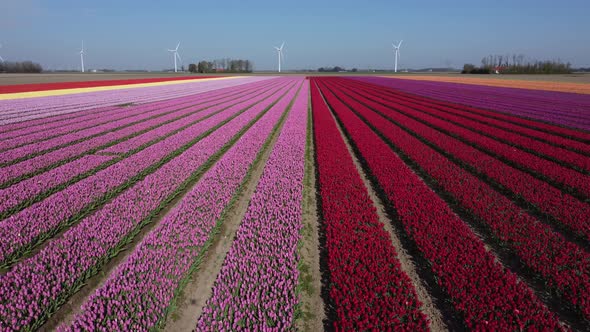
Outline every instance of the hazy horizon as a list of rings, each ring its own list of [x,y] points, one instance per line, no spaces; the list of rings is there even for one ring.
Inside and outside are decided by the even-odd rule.
[[[567,8],[550,1],[497,1],[484,6],[468,1],[374,1],[364,2],[342,1],[299,1],[288,4],[268,1],[244,2],[232,0],[220,4],[179,1],[162,3],[108,0],[95,3],[66,0],[2,0],[3,9],[0,13],[0,55],[7,61],[31,60],[42,64],[45,69],[79,70],[79,50],[83,39],[86,51],[85,68],[137,69],[158,70],[172,68],[172,55],[165,50],[181,42],[179,52],[186,67],[191,63],[228,57],[253,60],[256,70],[275,70],[277,59],[273,47],[285,41],[284,70],[313,69],[335,65],[347,68],[388,69],[393,68],[393,53],[391,43],[403,39],[399,68],[462,67],[464,63],[480,64],[481,58],[491,54],[523,54],[532,59],[569,61],[575,67],[590,67],[590,26],[586,16],[587,6],[584,1],[568,1]]]

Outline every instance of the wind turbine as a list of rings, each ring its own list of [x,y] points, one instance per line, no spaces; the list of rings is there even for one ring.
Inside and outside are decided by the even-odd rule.
[[[395,57],[395,61],[394,72],[397,72],[397,67],[398,59],[400,55],[400,48],[403,41],[402,39],[397,46],[395,43],[392,43],[394,49]]]
[[[82,40],[82,47],[79,53],[80,54],[81,66],[81,72],[83,73],[85,72],[84,63],[84,53],[85,55],[84,48],[84,43]]]
[[[280,74],[281,70],[281,61],[283,49],[285,42],[283,42],[280,47],[274,47],[276,50],[278,54],[278,71]]]
[[[179,41],[175,49],[168,49],[168,51],[173,53],[174,63],[174,71],[177,72],[177,57],[179,61],[182,61],[180,55],[178,54],[178,50],[180,43]]]

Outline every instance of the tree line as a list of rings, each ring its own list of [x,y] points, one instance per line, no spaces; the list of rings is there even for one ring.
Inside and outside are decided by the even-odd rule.
[[[496,72],[504,74],[566,74],[572,72],[571,63],[564,63],[559,60],[547,60],[543,61],[527,59],[524,55],[520,54],[521,55],[512,54],[514,55],[490,55],[483,58],[481,62],[483,66],[477,67],[472,64],[465,64],[462,73],[479,74],[488,74]]]
[[[249,60],[235,59],[227,58],[210,61],[201,61],[196,64],[193,63],[189,64],[189,72],[196,73],[214,73],[218,72],[237,73],[251,73],[253,70],[253,63]]]
[[[33,63],[32,61],[14,62],[0,62],[0,73],[4,72],[7,73],[39,73],[43,71],[42,66],[38,63]]]

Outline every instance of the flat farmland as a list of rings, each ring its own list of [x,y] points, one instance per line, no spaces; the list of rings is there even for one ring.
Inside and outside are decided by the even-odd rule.
[[[580,92],[589,87],[582,83],[554,82],[549,90],[526,82],[500,85],[441,79],[363,76],[235,76],[99,75],[102,82],[72,73],[48,82],[31,75],[27,85],[0,85],[0,330],[116,331],[357,330],[451,331],[458,330],[590,330],[590,94]],[[571,83],[580,85],[579,93],[565,92]]]

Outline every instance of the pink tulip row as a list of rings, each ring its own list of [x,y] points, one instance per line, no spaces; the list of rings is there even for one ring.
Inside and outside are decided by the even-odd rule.
[[[55,116],[30,120],[18,123],[10,124],[0,127],[0,139],[18,137],[24,135],[45,131],[51,129],[55,130],[64,127],[69,127],[82,124],[88,121],[95,121],[100,118],[113,112],[121,112],[121,106],[104,106],[102,107],[97,107],[87,110]],[[186,100],[194,95],[198,95],[202,97],[214,97],[218,96],[222,97],[227,94],[232,94],[240,90],[240,85],[246,85],[251,86],[257,82],[263,82],[259,80],[245,81],[240,81],[240,84],[235,84],[230,81],[225,82],[227,87],[219,87],[215,89],[205,89],[207,82],[200,82],[203,88],[201,89],[195,89],[193,94],[181,97],[167,99],[159,101],[132,103],[124,109],[132,109],[146,104],[163,106],[171,100],[181,101]]]
[[[70,185],[79,177],[83,177],[89,172],[100,166],[103,168],[107,166],[106,162],[112,160],[114,156],[109,157],[98,155],[88,155],[81,158],[19,182],[9,187],[0,190],[0,198],[6,198],[0,201],[0,220],[5,217],[43,198],[41,194],[55,191],[55,187]],[[212,109],[195,113],[161,126],[157,128],[101,151],[102,153],[106,152],[125,155],[116,157],[122,159],[132,152],[136,152],[169,136],[182,129],[191,125],[207,116],[210,116],[219,111],[217,106]],[[243,89],[252,94],[261,92],[256,89]],[[242,98],[230,102],[237,102],[248,98]]]
[[[96,274],[107,261],[116,253],[178,193],[192,178],[196,176],[203,165],[209,159],[266,109],[271,102],[277,99],[277,95],[253,106],[222,127],[190,147],[181,154],[138,182],[95,212],[85,218],[58,238],[51,241],[40,251],[30,258],[20,262],[4,275],[0,275],[0,298],[11,301],[0,301],[0,329],[36,329],[46,320],[50,312],[65,302],[84,282],[90,276]],[[287,92],[288,87],[280,89],[282,93]]]
[[[540,180],[524,172],[507,165],[461,141],[432,128],[452,132],[458,127],[434,117],[426,116],[407,109],[396,100],[389,100],[375,90],[372,95],[363,96],[352,89],[342,86],[342,91],[348,94],[355,99],[377,111],[385,117],[392,120],[422,137],[445,151],[498,183],[537,207],[541,211],[552,216],[561,223],[572,230],[578,235],[590,241],[590,225],[587,221],[590,214],[590,205],[579,200]],[[354,103],[354,101],[347,97],[348,102]],[[422,121],[417,121],[410,116],[414,117]],[[580,158],[590,160],[581,156]]]
[[[138,106],[123,112],[127,115],[119,120],[111,121],[105,124],[99,125],[95,125],[87,129],[73,132],[38,142],[31,141],[29,144],[5,151],[0,156],[0,164],[12,162],[26,158],[61,147],[65,147],[95,137],[105,135],[135,124],[141,125],[147,122],[152,123],[160,123],[172,120],[215,105],[219,103],[219,99],[203,99],[203,96],[191,96],[188,101],[171,100],[164,106],[156,104],[150,104]],[[234,100],[229,96],[223,98],[228,101]]]
[[[75,144],[63,147],[54,151],[48,152],[12,165],[0,168],[0,183],[10,182],[27,176],[28,174],[37,172],[41,169],[45,170],[46,168],[74,159],[102,148],[133,137],[162,125],[163,121],[171,121],[180,116],[175,113],[171,113],[158,118],[151,119],[131,125],[125,127],[119,130],[110,132]],[[252,96],[245,96],[237,100],[228,99],[226,104],[220,104],[219,101],[215,100],[194,108],[179,111],[181,116],[190,114],[205,108],[204,112],[197,113],[197,116],[205,116],[213,113],[237,102],[249,99]],[[162,110],[172,110],[167,107],[160,106]],[[175,105],[175,101],[168,101],[173,105]]]
[[[214,93],[210,92],[173,99],[176,104],[170,104],[163,110],[159,110],[164,103],[158,102],[136,106],[129,106],[104,112],[101,112],[101,116],[82,122],[78,122],[71,125],[63,125],[52,130],[43,130],[21,135],[0,141],[0,150],[8,150],[17,148],[21,146],[34,144],[38,146],[38,151],[42,151],[50,148],[56,146],[91,136],[97,133],[110,131],[128,123],[165,114],[171,110],[179,110],[189,107],[193,107],[204,104],[208,101],[222,100],[236,97],[248,93],[248,89],[245,86],[240,89],[234,88],[233,95],[227,92],[221,93],[217,90]],[[256,84],[248,84],[247,87],[252,87]]]
[[[224,111],[191,126],[110,166],[23,210],[0,222],[0,238],[4,238],[0,245],[0,262],[6,264],[6,260],[14,256],[20,256],[44,239],[44,234],[53,232],[65,226],[83,210],[99,206],[112,195],[112,191],[129,184],[142,172],[149,172],[149,168],[153,167],[164,160],[171,153],[179,149],[235,115],[239,111],[276,93],[284,86],[284,82],[277,81],[278,87],[270,91],[246,101],[237,104]]]
[[[59,96],[19,99],[0,101],[0,125],[8,124],[41,118],[88,110],[98,107],[109,106],[127,103],[142,103],[182,97],[225,87],[269,79],[273,77],[238,77],[234,78],[201,82],[197,81],[187,83],[141,88],[129,88],[107,91],[90,92]]]
[[[82,311],[77,315],[69,326],[62,326],[60,330],[127,330],[140,331],[152,329],[166,316],[167,309],[177,292],[179,286],[196,263],[215,230],[221,223],[220,218],[243,181],[250,167],[297,90],[297,86],[293,86],[288,93],[245,133],[199,181],[174,210],[169,213],[155,229],[150,232],[129,257],[89,299],[82,307]],[[146,293],[155,294],[146,298]]]
[[[305,81],[273,149],[230,249],[215,283],[212,296],[208,301],[197,324],[197,330],[287,330],[293,327],[295,307],[298,302],[296,291],[299,273],[297,267],[299,258],[297,254],[297,245],[302,224],[302,197],[306,139],[307,107],[309,83]]]

